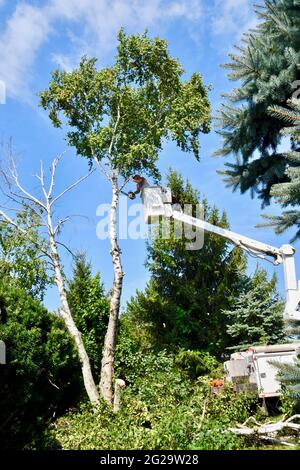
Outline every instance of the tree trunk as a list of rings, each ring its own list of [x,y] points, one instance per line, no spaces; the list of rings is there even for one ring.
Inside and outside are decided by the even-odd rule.
[[[51,215],[48,214],[48,227],[50,240],[51,258],[52,259],[55,276],[55,281],[59,292],[61,307],[60,312],[62,317],[69,332],[75,343],[80,361],[84,385],[90,401],[95,408],[100,402],[99,394],[94,380],[92,375],[90,363],[81,335],[72,317],[68,302],[64,279],[62,273],[58,251],[52,225]]]
[[[101,366],[100,391],[102,398],[111,405],[113,404],[113,391],[114,369],[114,359],[116,344],[118,321],[124,274],[122,270],[120,251],[117,234],[117,209],[119,197],[118,185],[117,180],[117,176],[112,176],[112,200],[110,216],[110,225],[109,230],[111,246],[111,253],[114,271],[114,277],[112,293],[110,303],[110,309],[109,320],[104,342]]]

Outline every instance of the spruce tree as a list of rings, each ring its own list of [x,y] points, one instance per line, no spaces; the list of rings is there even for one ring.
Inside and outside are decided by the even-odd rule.
[[[300,408],[300,360],[299,355],[294,364],[279,364],[277,361],[276,365],[278,369],[278,374],[280,381],[284,386],[286,390],[287,395],[294,399],[295,412],[299,412]]]
[[[276,233],[279,234],[292,227],[296,227],[296,232],[292,240],[293,241],[300,237],[300,212],[298,208],[300,204],[300,100],[289,100],[289,108],[285,108],[277,106],[270,107],[269,111],[272,116],[276,117],[288,126],[281,130],[281,134],[291,137],[292,146],[292,150],[284,155],[287,163],[285,172],[287,181],[283,183],[279,183],[272,186],[271,193],[284,208],[291,207],[279,216],[263,216],[270,221],[265,225],[274,227]]]
[[[295,82],[300,79],[300,38],[299,34],[300,24],[300,0],[265,0],[262,6],[256,8],[260,22],[256,28],[244,35],[242,45],[236,46],[236,52],[229,55],[231,62],[224,66],[231,71],[229,79],[239,82],[237,88],[227,95],[218,116],[220,128],[219,132],[223,138],[223,147],[216,154],[226,156],[232,153],[235,157],[235,163],[226,163],[226,169],[221,171],[224,175],[228,186],[234,190],[238,189],[243,193],[250,189],[253,195],[257,194],[264,204],[269,203],[271,196],[270,191],[274,184],[287,182],[287,177],[285,171],[287,164],[285,156],[277,150],[281,137],[280,131],[285,124],[268,113],[268,107],[276,105],[284,105],[295,91]]]
[[[136,337],[140,336],[139,331],[143,331],[143,341],[152,337],[152,345],[158,349],[169,348],[202,349],[219,356],[228,344],[228,336],[226,332],[226,318],[222,311],[230,306],[240,289],[241,282],[245,274],[246,263],[244,254],[240,249],[233,246],[221,237],[205,233],[203,248],[193,251],[187,250],[186,239],[165,239],[161,236],[156,237],[148,246],[147,266],[151,274],[151,279],[144,292],[137,292],[136,297],[131,299],[128,305],[127,315],[133,319],[132,323],[138,330]],[[167,178],[167,185],[172,188],[172,192],[181,203],[197,203],[199,199],[199,193],[176,172],[171,171]],[[205,207],[204,215],[206,220],[211,223],[225,228],[229,226],[225,212],[220,215],[216,207],[210,207],[206,200],[202,198],[201,203]]]
[[[231,338],[231,342],[232,346],[227,349],[242,350],[254,345],[265,344],[275,344],[279,342],[283,342],[285,338],[283,316],[283,303],[279,301],[278,295],[276,291],[276,280],[275,276],[269,281],[266,271],[262,269],[257,269],[254,275],[245,282],[242,292],[229,310],[223,312],[228,319],[227,332]]]
[[[73,317],[77,327],[82,334],[86,350],[90,360],[93,373],[95,377],[99,376],[100,372],[103,343],[108,321],[109,307],[109,302],[100,279],[100,275],[98,272],[94,277],[92,274],[91,264],[87,262],[85,254],[81,253],[76,256],[73,274],[73,278],[69,281],[67,294],[70,307]]]

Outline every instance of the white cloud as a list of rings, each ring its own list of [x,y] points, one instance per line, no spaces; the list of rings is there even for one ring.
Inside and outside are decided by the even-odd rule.
[[[176,19],[181,19],[191,22],[199,19],[202,13],[202,0],[86,0],[50,0],[42,6],[33,6],[26,2],[18,3],[14,12],[7,22],[4,29],[0,34],[0,79],[5,80],[8,95],[17,99],[28,100],[30,95],[29,90],[35,59],[42,45],[49,39],[51,34],[57,31],[57,27],[61,22],[65,29],[64,38],[69,50],[67,55],[53,49],[51,57],[59,66],[68,69],[72,68],[82,53],[92,54],[101,58],[116,46],[116,32],[124,25],[128,31],[142,31],[148,27],[154,31]]]
[[[63,52],[50,42],[50,57],[55,64],[67,70],[72,69],[83,53],[96,56],[101,60],[115,48],[117,31],[124,26],[128,32],[144,31],[145,27],[155,34],[164,35],[164,29],[177,20],[185,21],[192,38],[200,43],[199,38],[203,38],[204,27],[217,40],[222,39],[222,48],[226,42],[225,37],[232,43],[232,36],[237,36],[255,24],[256,20],[251,0],[169,0],[50,0],[37,7],[28,2],[19,2],[0,35],[0,79],[5,81],[8,97],[29,101],[31,95],[30,84],[34,72],[37,55],[46,41],[62,39],[65,47]],[[5,1],[0,0],[0,6]]]
[[[253,0],[215,0],[214,2],[212,16],[212,30],[214,35],[230,35],[234,34],[235,36],[239,37],[249,29],[254,27],[257,23],[257,16],[254,11]]]
[[[49,7],[52,15],[60,18],[64,17],[67,21],[80,22],[82,29],[80,36],[73,35],[71,39],[77,50],[77,56],[81,55],[83,51],[101,57],[113,48],[116,42],[116,35],[118,30],[123,26],[130,31],[142,31],[146,28],[156,31],[168,22],[178,19],[182,19],[190,22],[199,19],[202,13],[202,0],[152,0],[148,1],[140,0],[66,0],[63,2],[60,0],[51,0]]]
[[[47,19],[43,14],[41,9],[35,8],[27,4],[18,5],[13,14],[8,20],[5,31],[0,35],[0,78],[5,81],[7,94],[14,97],[21,97],[25,98],[28,94],[28,80],[31,74],[30,67],[40,47],[49,33],[50,29],[49,23]]]

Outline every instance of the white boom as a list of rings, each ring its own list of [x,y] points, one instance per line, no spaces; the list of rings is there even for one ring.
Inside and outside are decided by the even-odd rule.
[[[284,277],[286,296],[286,301],[284,313],[285,320],[300,320],[300,283],[297,282],[294,256],[295,250],[293,246],[287,244],[277,248],[231,231],[227,230],[186,214],[173,207],[171,192],[169,188],[156,187],[145,187],[142,192],[142,198],[146,223],[157,223],[161,217],[174,219],[182,222],[187,225],[195,227],[210,233],[218,235],[230,241],[248,252],[261,258],[269,257],[273,258],[273,264],[278,265],[283,264],[284,270]]]

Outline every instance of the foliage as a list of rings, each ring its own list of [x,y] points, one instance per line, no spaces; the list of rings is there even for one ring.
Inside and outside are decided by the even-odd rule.
[[[87,262],[85,254],[78,254],[76,258],[73,273],[73,278],[68,283],[67,296],[72,315],[77,327],[82,334],[85,347],[90,360],[91,366],[95,377],[98,377],[100,373],[100,367],[103,343],[107,325],[109,310],[109,302],[100,279],[99,273],[92,277],[91,264]]]
[[[277,363],[278,373],[280,381],[283,385],[284,391],[284,405],[288,410],[291,414],[300,412],[300,359],[299,355],[295,363],[296,364],[283,364]]]
[[[0,284],[0,338],[5,342],[7,351],[7,364],[1,366],[0,387],[0,440],[2,449],[22,448],[33,439],[38,447],[39,438],[43,429],[52,417],[61,413],[77,399],[81,389],[81,375],[76,353],[60,318],[53,314],[48,313],[42,305],[19,288],[13,287],[1,279]]]
[[[187,239],[176,239],[171,232],[171,239],[165,239],[161,236],[156,237],[148,247],[148,255],[147,264],[151,273],[151,279],[144,292],[137,292],[136,297],[131,299],[127,308],[128,317],[134,319],[138,331],[146,329],[151,337],[150,341],[153,347],[176,349],[181,348],[195,350],[205,350],[214,355],[220,355],[227,345],[229,339],[226,333],[226,326],[227,320],[222,311],[229,307],[239,292],[245,275],[246,260],[240,249],[231,247],[228,242],[220,237],[206,233],[203,248],[196,250],[188,250],[186,245]],[[181,176],[171,170],[168,176],[167,181],[175,195],[181,202],[194,203],[198,201],[198,195],[188,182],[184,182]],[[206,221],[228,229],[228,222],[225,214],[219,215],[218,210],[209,206],[206,200],[202,200]]]
[[[274,184],[271,189],[272,196],[285,208],[290,207],[279,216],[273,216],[263,215],[269,222],[261,225],[274,227],[275,233],[280,234],[284,232],[292,227],[296,227],[296,232],[292,240],[293,241],[300,237],[300,210],[290,208],[299,206],[300,202],[300,113],[300,104],[299,100],[289,100],[289,108],[285,108],[277,106],[273,106],[269,108],[270,114],[289,126],[281,130],[282,135],[291,136],[292,150],[284,155],[286,162],[286,169],[285,173],[287,181],[283,183]]]
[[[184,370],[188,372],[191,379],[196,379],[198,376],[207,374],[212,371],[216,369],[218,363],[215,357],[211,356],[208,352],[198,351],[194,351],[182,349],[176,354],[175,363],[179,366]]]
[[[38,230],[34,227],[38,225],[35,215],[26,209],[23,213],[19,213],[17,219],[18,224],[26,228],[26,233],[20,232],[17,228],[10,226],[5,222],[1,222],[0,216],[0,279],[9,279],[9,282],[24,289],[30,295],[42,301],[47,286],[51,281],[47,273],[47,264],[45,258],[42,258],[40,252],[37,248],[45,245],[44,241],[39,235]]]
[[[241,45],[236,46],[236,52],[229,55],[231,63],[225,65],[231,72],[228,77],[234,81],[238,81],[237,87],[230,94],[226,95],[226,100],[219,113],[220,134],[223,138],[223,147],[217,154],[226,156],[233,153],[236,157],[236,163],[226,163],[226,169],[220,173],[226,174],[225,180],[234,190],[239,188],[242,193],[250,189],[252,194],[258,193],[264,204],[269,203],[272,185],[279,183],[285,183],[287,179],[285,172],[288,164],[284,154],[277,150],[281,137],[280,131],[285,124],[269,114],[269,107],[285,104],[295,90],[295,83],[300,77],[299,65],[300,61],[300,52],[299,29],[300,25],[299,0],[265,0],[257,10],[260,22],[255,29],[244,35]],[[260,153],[257,158],[256,152]]]
[[[259,344],[274,344],[285,341],[283,314],[283,303],[279,301],[278,295],[276,291],[276,280],[275,276],[270,280],[268,280],[267,273],[264,269],[257,269],[253,276],[245,285],[243,291],[235,301],[230,309],[223,312],[228,319],[227,332],[232,339],[232,347],[229,349],[245,349],[251,346]]]
[[[150,358],[145,358],[146,367],[137,367],[139,371],[134,383],[130,384],[122,395],[122,408],[120,412],[115,414],[104,404],[96,415],[92,413],[89,408],[84,407],[59,419],[53,432],[55,438],[63,449],[112,449],[119,450],[142,449],[159,450],[168,449],[172,450],[201,449],[239,449],[245,446],[244,440],[228,432],[227,428],[230,423],[242,422],[248,417],[251,409],[257,403],[255,398],[244,395],[236,397],[230,389],[224,390],[224,396],[214,396],[210,393],[207,379],[202,378],[202,382],[193,382],[175,365],[173,357],[164,353],[157,358],[157,367],[155,371],[155,356],[150,354]],[[137,370],[134,362],[132,372]],[[148,367],[152,361],[153,366]]]
[[[63,122],[60,115],[64,116],[71,129],[67,132],[67,139],[70,145],[74,146],[79,154],[88,158],[91,163],[95,157],[98,162],[109,163],[115,174],[127,177],[132,174],[143,171],[150,175],[158,176],[156,161],[164,139],[171,138],[184,152],[192,152],[199,158],[199,147],[198,140],[201,132],[209,132],[210,112],[206,89],[199,74],[194,73],[188,81],[182,81],[183,70],[179,62],[169,55],[166,41],[156,38],[152,40],[146,34],[127,36],[122,29],[118,36],[118,48],[115,62],[112,66],[96,70],[96,59],[83,57],[78,68],[71,72],[54,71],[48,89],[40,93],[41,105],[49,111],[49,116],[54,126],[61,127]]]

